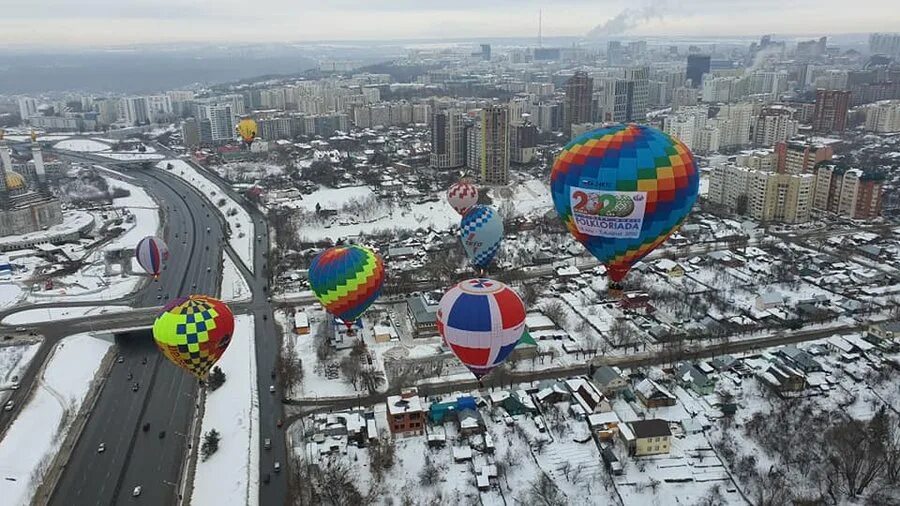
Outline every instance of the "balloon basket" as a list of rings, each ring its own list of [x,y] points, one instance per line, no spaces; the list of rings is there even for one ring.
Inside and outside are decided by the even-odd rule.
[[[621,283],[611,283],[608,288],[608,297],[614,299],[622,299],[624,296],[624,289]]]

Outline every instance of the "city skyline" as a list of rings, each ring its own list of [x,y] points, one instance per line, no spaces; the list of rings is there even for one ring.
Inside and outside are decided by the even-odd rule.
[[[566,0],[562,2],[493,2],[489,7],[469,0],[455,2],[452,7],[436,2],[393,2],[387,6],[376,6],[355,0],[342,0],[323,8],[319,3],[271,1],[251,11],[246,4],[232,0],[212,4],[203,0],[180,2],[169,0],[121,3],[108,0],[89,0],[75,4],[58,0],[41,0],[27,4],[18,3],[5,7],[0,22],[0,46],[81,47],[161,43],[216,42],[246,43],[428,39],[448,39],[466,37],[528,37],[537,35],[539,10],[543,10],[542,30],[545,37],[572,36],[597,38],[627,36],[747,36],[764,33],[798,34],[832,34],[898,30],[889,18],[878,14],[892,8],[888,0],[866,0],[860,3],[802,0],[787,7],[778,2],[715,2],[695,0],[676,7],[665,1],[653,1],[636,4],[618,1],[589,2],[584,0]],[[733,23],[737,12],[742,16],[740,26]]]

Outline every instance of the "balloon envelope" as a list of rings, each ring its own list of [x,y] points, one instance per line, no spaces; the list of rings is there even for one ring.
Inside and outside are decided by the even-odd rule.
[[[679,140],[651,127],[633,124],[620,124],[586,133],[571,141],[558,156],[551,173],[551,192],[556,210],[569,231],[590,253],[607,266],[610,277],[614,282],[620,282],[634,264],[667,239],[682,223],[696,201],[699,188],[699,174],[691,151]]]
[[[240,121],[236,127],[237,132],[245,143],[249,146],[255,140],[257,133],[257,124],[252,118],[245,118]]]
[[[156,319],[153,326],[153,335],[157,346],[170,361],[201,379],[205,379],[213,365],[221,358],[231,341],[234,329],[234,318],[230,309],[222,302],[211,297],[200,295],[192,295],[171,301]]]
[[[149,236],[142,239],[137,245],[135,251],[135,256],[140,266],[149,274],[156,276],[160,274],[163,262],[168,260],[168,248],[164,241],[157,237],[153,236]]]
[[[517,345],[525,330],[525,307],[520,297],[504,283],[485,278],[465,280],[448,290],[440,301],[437,316],[438,329],[446,344],[462,363],[479,378],[488,373],[503,362]]]
[[[484,269],[489,266],[499,249],[504,233],[503,221],[499,214],[490,207],[483,205],[475,205],[463,217],[460,224],[460,237],[467,255],[472,265],[477,268]]]
[[[459,181],[451,186],[448,191],[447,196],[448,202],[454,210],[461,215],[465,215],[467,211],[477,204],[479,194],[476,186],[468,181]]]
[[[311,289],[328,312],[344,321],[349,328],[380,295],[384,281],[384,267],[382,259],[371,249],[355,245],[332,247],[318,254],[313,260],[309,269],[309,280]]]

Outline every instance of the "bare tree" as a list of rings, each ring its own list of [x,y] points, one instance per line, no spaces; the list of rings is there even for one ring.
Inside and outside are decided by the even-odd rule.
[[[829,445],[827,452],[827,461],[831,472],[826,473],[827,490],[830,496],[837,502],[837,498],[844,495],[854,498],[860,496],[865,490],[883,471],[886,463],[883,444],[871,429],[871,425],[852,420],[837,424],[829,430],[826,439]]]
[[[542,472],[527,486],[526,495],[522,501],[525,504],[529,504],[547,506],[564,506],[567,502],[566,497],[550,477]]]
[[[350,356],[345,356],[340,362],[340,370],[345,379],[352,384],[355,390],[362,374],[362,367],[359,360]]]
[[[561,328],[565,328],[568,323],[565,309],[562,303],[557,300],[553,300],[544,304],[539,310],[558,327]]]

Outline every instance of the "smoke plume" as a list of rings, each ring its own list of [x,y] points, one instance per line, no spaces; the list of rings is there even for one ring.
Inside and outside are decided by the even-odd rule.
[[[665,1],[659,0],[639,8],[627,8],[605,22],[595,27],[586,34],[586,38],[604,38],[622,34],[637,27],[644,22],[653,19],[662,17],[665,6]]]

